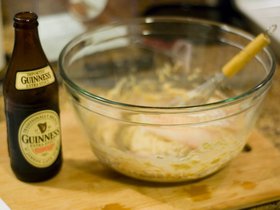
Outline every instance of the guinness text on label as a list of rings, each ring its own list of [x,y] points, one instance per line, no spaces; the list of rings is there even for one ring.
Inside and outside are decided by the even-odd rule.
[[[46,66],[46,67],[39,69],[31,71],[27,71],[17,72],[16,77],[16,85],[15,83],[16,89],[21,90],[33,89],[41,87],[43,87],[52,83],[55,81],[55,78],[52,71],[49,66]]]
[[[57,130],[50,132],[46,134],[32,136],[26,135],[22,135],[22,138],[21,139],[23,143],[28,144],[34,144],[45,143],[49,141],[50,141],[55,138],[59,135],[60,135],[60,133],[59,129],[55,129]]]

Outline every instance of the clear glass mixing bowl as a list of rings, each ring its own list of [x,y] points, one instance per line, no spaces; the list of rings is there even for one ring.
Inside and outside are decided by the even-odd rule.
[[[257,118],[262,103],[271,83],[275,68],[275,61],[269,49],[264,49],[239,73],[231,79],[226,80],[218,87],[209,100],[202,104],[196,104],[189,105],[185,101],[189,91],[206,81],[217,72],[219,72],[224,64],[244,47],[253,37],[244,31],[225,25],[204,20],[181,18],[162,18],[153,18],[137,19],[123,23],[119,23],[103,26],[87,32],[72,40],[63,50],[59,59],[59,67],[62,78],[78,116],[88,134],[93,152],[102,163],[119,172],[138,179],[161,182],[174,182],[199,179],[213,173],[224,166],[240,152],[244,146]]]

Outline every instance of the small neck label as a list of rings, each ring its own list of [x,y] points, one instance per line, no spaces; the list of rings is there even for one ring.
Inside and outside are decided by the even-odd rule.
[[[43,68],[30,71],[27,71],[17,72],[15,86],[17,90],[23,90],[34,89],[46,86],[53,83],[55,81],[55,77],[53,72],[51,68],[48,66],[47,66]]]

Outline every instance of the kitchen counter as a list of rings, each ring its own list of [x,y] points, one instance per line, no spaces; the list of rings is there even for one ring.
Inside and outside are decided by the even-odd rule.
[[[274,143],[276,147],[280,148],[280,96],[280,92],[279,94],[280,86],[280,75],[279,58],[278,60],[278,64],[273,81],[272,86],[268,94],[261,114],[256,126],[258,129],[260,131]]]
[[[280,95],[280,74],[279,59],[277,59],[278,63],[273,81],[272,86],[268,94],[264,104],[263,109],[257,122],[256,127],[260,132],[270,140],[272,141],[276,148],[280,150]],[[254,208],[251,209],[255,210],[275,210],[280,209],[280,201],[269,204]],[[279,182],[274,184],[278,184],[280,188],[280,179]],[[280,160],[276,160],[276,161],[280,161]]]

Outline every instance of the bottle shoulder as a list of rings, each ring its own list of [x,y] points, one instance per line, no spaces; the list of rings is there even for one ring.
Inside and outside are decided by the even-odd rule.
[[[58,99],[59,91],[59,87],[57,82],[56,82],[49,85],[43,87],[32,89],[24,90],[20,90],[16,89],[14,83],[10,85],[8,85],[4,84],[3,89],[3,93],[4,99],[6,99],[15,103],[17,103],[32,104],[41,102],[43,103],[47,103],[51,100],[52,101],[57,101]]]

